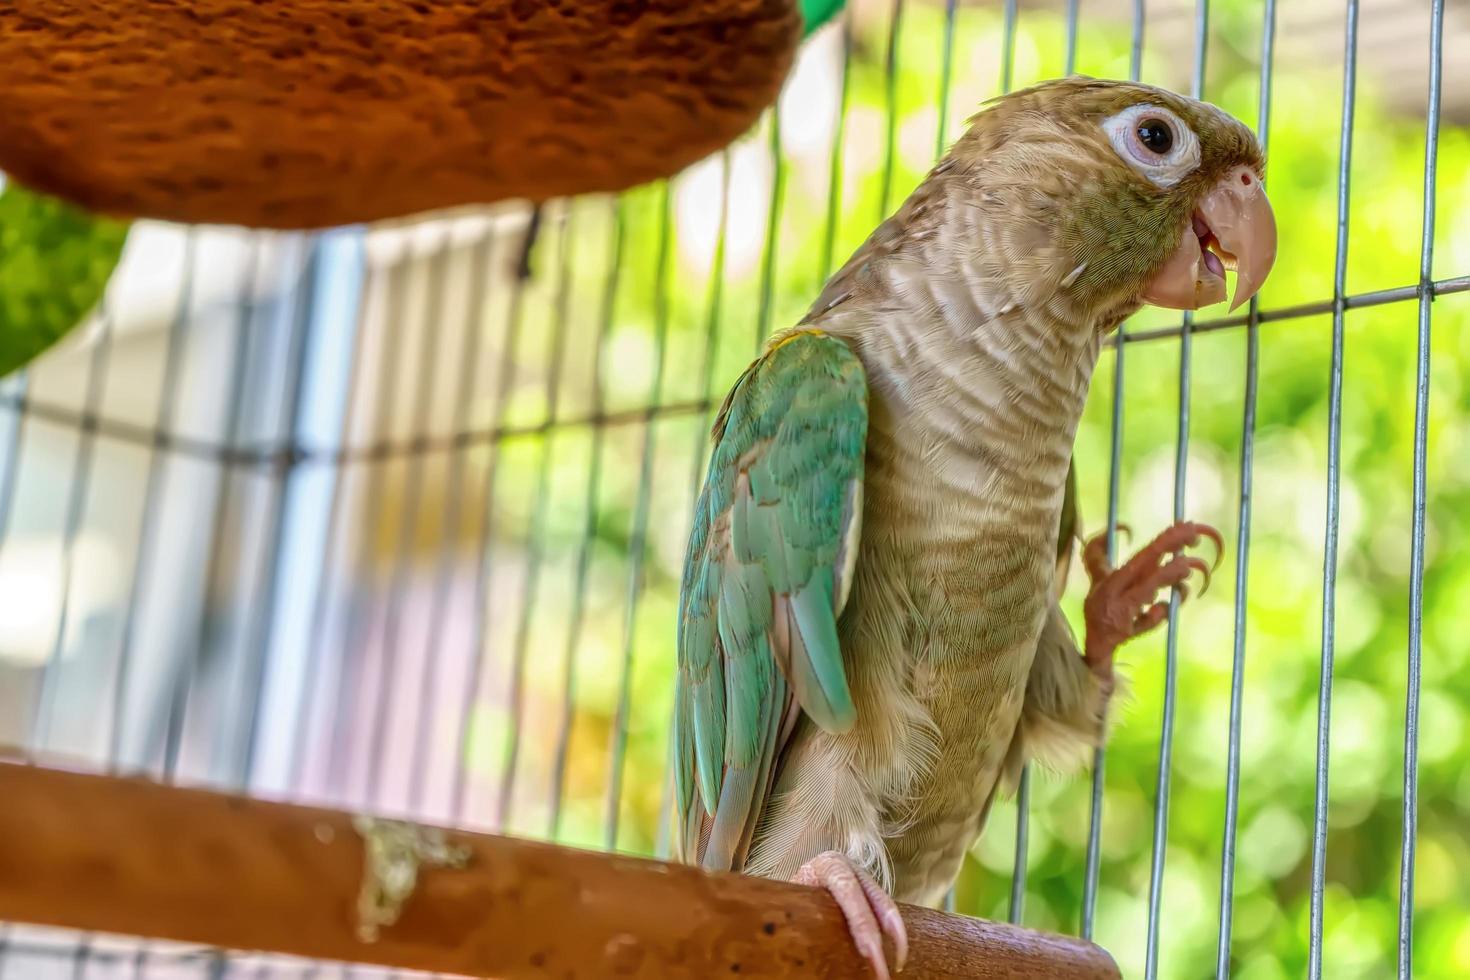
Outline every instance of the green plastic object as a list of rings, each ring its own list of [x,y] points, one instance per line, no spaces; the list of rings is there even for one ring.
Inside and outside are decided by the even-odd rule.
[[[804,24],[804,33],[809,35],[829,21],[844,5],[844,0],[799,0],[799,5]]]
[[[130,224],[97,217],[61,201],[27,191],[11,181],[0,187],[0,378],[24,366],[77,326],[99,301],[119,259]]]

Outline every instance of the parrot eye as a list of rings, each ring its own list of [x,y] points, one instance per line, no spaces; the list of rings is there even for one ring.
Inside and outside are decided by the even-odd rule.
[[[1139,124],[1137,132],[1140,142],[1151,151],[1161,156],[1167,154],[1173,143],[1173,132],[1167,122],[1156,118],[1149,118],[1144,120]]]
[[[1105,120],[1102,125],[1115,151],[1129,165],[1154,184],[1163,188],[1172,187],[1200,164],[1199,146],[1195,135],[1176,114],[1160,106],[1144,104],[1132,106]]]

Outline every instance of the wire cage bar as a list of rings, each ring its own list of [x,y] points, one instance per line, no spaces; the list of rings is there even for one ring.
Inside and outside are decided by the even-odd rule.
[[[1133,976],[1433,976],[1456,956],[1452,910],[1467,894],[1415,857],[1461,861],[1437,830],[1467,805],[1451,791],[1433,722],[1460,714],[1435,655],[1458,567],[1442,551],[1461,477],[1443,461],[1459,425],[1457,327],[1470,326],[1470,257],[1461,234],[1470,201],[1451,169],[1470,159],[1466,26],[1442,0],[1342,0],[1308,17],[1273,0],[1051,3],[861,0],[809,40],[783,97],[753,134],[676,178],[618,196],[500,207],[311,235],[138,224],[109,295],[83,336],[0,386],[0,747],[17,759],[650,855],[668,855],[674,592],[714,411],[728,385],[771,331],[793,322],[850,250],[897,204],[985,98],[1071,70],[1141,79],[1216,99],[1254,125],[1272,155],[1269,188],[1289,220],[1280,276],[1241,314],[1138,315],[1111,337],[1077,446],[1085,525],[1119,561],[1127,529],[1189,517],[1226,524],[1232,595],[1171,600],[1166,628],[1131,655],[1139,705],[1070,784],[1028,766],[1015,800],[998,805],[946,907],[1095,939]],[[8,925],[0,935],[0,977],[320,976],[343,967]],[[1403,699],[1401,767],[1389,787],[1343,769],[1382,753],[1344,734],[1370,680]],[[1380,620],[1401,614],[1408,645],[1363,639],[1364,550],[1393,549],[1361,529],[1369,488],[1405,547],[1400,569],[1372,580]],[[1310,542],[1286,546],[1283,439],[1322,449],[1307,473]],[[1420,205],[1416,241],[1387,243],[1377,201]],[[1403,425],[1367,414],[1357,400],[1372,386],[1402,386]],[[1397,873],[1360,849],[1392,823]],[[1393,330],[1406,346],[1414,309],[1414,350],[1374,375]],[[1329,36],[1330,64],[1304,65],[1303,46]],[[1302,712],[1271,693],[1276,679],[1304,691]],[[1387,449],[1365,456],[1357,428],[1372,423]],[[1340,113],[1321,118],[1323,84],[1340,93]],[[1389,149],[1370,156],[1354,143],[1368,130]],[[1282,575],[1314,582],[1283,597]]]

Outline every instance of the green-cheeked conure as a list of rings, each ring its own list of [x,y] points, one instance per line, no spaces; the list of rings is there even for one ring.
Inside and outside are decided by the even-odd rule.
[[[908,942],[895,900],[935,905],[950,888],[998,790],[1030,759],[1068,763],[1104,741],[1118,645],[1160,624],[1169,608],[1159,593],[1210,567],[1184,550],[1220,535],[1199,523],[1174,524],[1119,568],[1110,568],[1101,537],[1088,542],[1081,557],[1090,580],[1079,647],[1057,601],[1077,522],[1068,481],[1073,440],[1103,339],[1144,303],[1191,310],[1226,298],[1225,270],[1236,274],[1235,307],[1256,292],[1275,261],[1275,222],[1262,186],[1263,153],[1249,129],[1215,107],[1149,86],[1075,77],[1023,90],[991,102],[918,188],[835,275],[800,324],[776,335],[731,390],[713,428],[713,452],[687,552],[681,590],[674,754],[680,855],[690,863],[825,886],[838,900],[860,952],[886,978],[885,933],[901,966]]]

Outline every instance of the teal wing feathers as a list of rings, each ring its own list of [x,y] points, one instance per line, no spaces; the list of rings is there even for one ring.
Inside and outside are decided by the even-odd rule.
[[[674,761],[682,859],[713,869],[740,868],[775,776],[778,756],[800,710],[829,732],[851,727],[856,714],[838,641],[837,622],[850,585],[859,532],[867,422],[867,386],[861,364],[844,342],[817,331],[802,331],[777,342],[743,374],[727,398],[714,426],[712,460],[696,509],[681,586]]]

